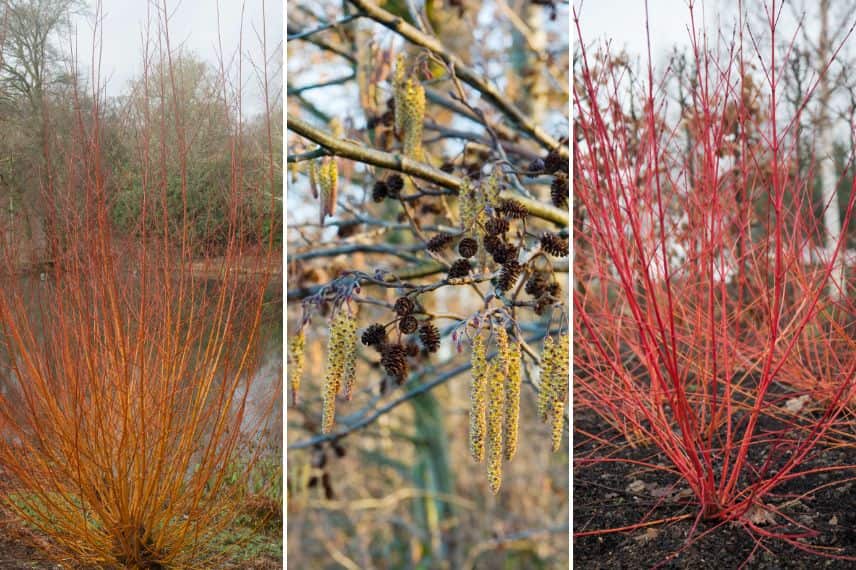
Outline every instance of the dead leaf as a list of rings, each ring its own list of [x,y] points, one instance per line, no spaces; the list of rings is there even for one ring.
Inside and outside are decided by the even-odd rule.
[[[644,481],[637,479],[632,482],[627,486],[626,491],[633,493],[639,493],[645,490],[646,486]]]
[[[754,524],[761,526],[767,524],[775,524],[776,520],[774,515],[762,505],[754,504],[749,508],[744,517]]]
[[[655,539],[659,536],[660,532],[657,528],[647,528],[644,533],[634,537],[636,541],[644,544],[649,542]]]
[[[786,401],[785,405],[785,409],[794,414],[798,413],[803,409],[810,399],[809,395],[805,394],[805,395],[790,399]]]

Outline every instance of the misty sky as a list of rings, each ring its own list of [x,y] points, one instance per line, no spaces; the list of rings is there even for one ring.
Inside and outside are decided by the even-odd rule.
[[[144,0],[103,0],[103,50],[101,58],[101,79],[106,82],[108,94],[117,95],[125,91],[129,81],[142,73],[142,34],[146,26],[148,2]],[[180,44],[200,58],[217,65],[218,24],[217,19],[217,0],[166,0],[167,8],[172,14],[170,21],[170,40],[174,47]],[[241,0],[219,0],[222,46],[227,58],[236,51],[241,35]],[[247,0],[244,4],[243,52],[254,61],[261,63],[261,48],[256,31],[261,35],[262,13],[262,0]],[[92,51],[92,33],[95,10],[95,0],[88,0],[90,14],[75,18],[78,51],[82,70],[88,69]],[[264,4],[266,20],[268,53],[280,48],[283,31],[283,0],[266,0]],[[259,93],[254,72],[245,59],[243,74],[245,89],[245,110],[251,113],[260,110]]]

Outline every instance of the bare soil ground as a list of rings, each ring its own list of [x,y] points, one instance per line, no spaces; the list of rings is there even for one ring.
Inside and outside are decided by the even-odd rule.
[[[575,533],[628,526],[641,522],[685,516],[682,520],[621,532],[575,538],[573,554],[575,567],[589,569],[665,568],[670,569],[700,568],[773,570],[828,568],[856,568],[856,562],[829,558],[808,553],[779,540],[766,540],[759,544],[742,525],[734,523],[716,524],[700,522],[688,541],[698,512],[686,485],[675,476],[623,462],[580,464],[574,463],[573,517]],[[856,557],[856,469],[814,474],[785,482],[765,499],[765,504],[776,506],[785,515],[815,532],[799,541],[815,548],[850,557]],[[856,465],[856,448],[839,447],[819,450],[802,464],[802,468]],[[595,413],[575,412],[574,422],[577,429],[609,438],[616,435]],[[613,457],[668,465],[668,460],[652,446],[620,449]],[[599,444],[576,431],[574,450],[575,459],[586,455]],[[777,532],[799,532],[801,528],[777,516],[762,528]],[[753,464],[764,464],[765,456],[752,457]],[[803,498],[797,498],[825,484],[829,485]]]

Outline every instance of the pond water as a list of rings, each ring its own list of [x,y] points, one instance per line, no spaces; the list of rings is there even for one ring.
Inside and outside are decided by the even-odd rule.
[[[259,350],[258,363],[250,380],[242,431],[246,436],[255,436],[256,441],[267,453],[282,454],[282,426],[283,328],[281,282],[275,279],[266,293],[263,317],[259,334]],[[15,278],[15,282],[0,283],[6,292],[18,288],[25,293],[25,304],[28,317],[35,330],[33,332],[40,340],[44,334],[41,315],[45,312],[47,301],[54,293],[51,275],[43,274]],[[4,343],[0,341],[0,396],[13,399],[13,404],[20,398],[14,386],[19,382],[9,365],[10,361],[8,350]],[[236,396],[236,400],[240,400],[244,394],[243,388]],[[203,283],[204,289],[211,286]]]

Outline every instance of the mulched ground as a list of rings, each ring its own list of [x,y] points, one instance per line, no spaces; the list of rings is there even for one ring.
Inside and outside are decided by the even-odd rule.
[[[574,538],[574,567],[589,569],[635,569],[659,567],[668,569],[705,568],[727,569],[740,568],[771,570],[825,568],[856,568],[856,562],[831,559],[807,553],[782,541],[766,540],[760,547],[742,525],[732,523],[717,525],[700,523],[694,534],[698,539],[687,543],[697,512],[687,488],[673,475],[622,462],[612,463],[580,464],[576,459],[587,455],[600,444],[575,431],[574,458],[573,524],[575,533],[602,529],[623,527],[642,522],[689,514],[688,519],[622,532]],[[819,533],[805,540],[806,544],[831,548],[846,556],[856,557],[856,471],[817,474],[785,482],[764,503],[780,507],[785,514]],[[803,468],[856,464],[856,448],[826,449],[803,462]],[[615,435],[601,419],[589,411],[575,411],[574,422],[576,429],[593,434]],[[651,447],[633,449],[626,447],[614,457],[669,465],[668,460]],[[851,481],[832,485],[803,500],[793,500],[797,496],[821,485],[850,477]],[[763,450],[749,454],[754,464],[764,463]],[[778,519],[762,527],[772,531],[776,524],[788,524]]]

